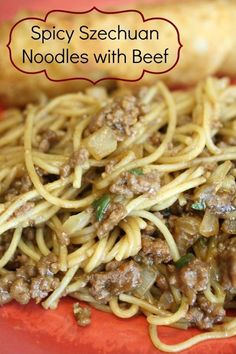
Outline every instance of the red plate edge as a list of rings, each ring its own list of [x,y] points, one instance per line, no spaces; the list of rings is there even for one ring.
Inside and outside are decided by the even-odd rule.
[[[0,313],[0,346],[2,354],[41,354],[45,353],[56,354],[74,353],[93,354],[142,354],[149,354],[160,353],[152,344],[148,332],[148,324],[144,317],[140,316],[129,319],[120,319],[113,315],[92,309],[92,321],[91,325],[83,328],[77,325],[73,316],[72,309],[73,300],[69,298],[63,298],[56,310],[44,310],[41,306],[31,303],[25,306],[21,306],[15,303],[11,303],[1,308]],[[190,354],[206,353],[223,354],[234,354],[236,350],[236,338],[227,338],[229,339],[214,340],[206,341],[183,352]],[[178,343],[200,332],[198,330],[192,329],[186,331],[165,327],[159,327],[160,338],[165,342],[169,344]]]

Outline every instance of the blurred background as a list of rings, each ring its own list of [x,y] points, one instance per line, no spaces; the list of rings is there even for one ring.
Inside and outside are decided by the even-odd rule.
[[[0,0],[0,20],[11,19],[18,11],[27,10],[37,10],[48,11],[54,9],[65,9],[73,11],[81,11],[86,10],[94,6],[100,7],[102,9],[109,7],[114,6],[114,4],[121,5],[124,7],[129,7],[133,3],[137,4],[138,3],[162,3],[167,1],[165,0],[145,0],[141,1],[129,0],[122,0],[118,1],[110,0],[41,0],[37,1],[27,0]]]

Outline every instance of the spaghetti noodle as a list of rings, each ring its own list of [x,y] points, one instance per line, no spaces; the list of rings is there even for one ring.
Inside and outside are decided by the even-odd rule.
[[[177,352],[207,339],[229,337],[236,334],[236,319],[225,316],[225,309],[235,305],[236,271],[236,219],[236,166],[236,88],[225,79],[208,78],[192,89],[170,92],[166,86],[160,82],[135,94],[124,89],[108,94],[104,88],[92,88],[83,93],[60,96],[50,101],[44,100],[37,105],[30,105],[23,111],[12,109],[5,111],[0,122],[0,235],[0,301],[2,305],[14,299],[23,305],[34,299],[46,309],[54,309],[63,296],[68,295],[104,311],[111,312],[122,318],[129,318],[142,312],[147,318],[152,342],[158,349],[169,352]],[[179,344],[171,345],[162,343],[157,334],[157,325],[174,326],[180,328],[198,327],[211,330]],[[76,315],[80,316],[84,312],[76,306]],[[77,323],[86,324],[90,322],[79,319]]]

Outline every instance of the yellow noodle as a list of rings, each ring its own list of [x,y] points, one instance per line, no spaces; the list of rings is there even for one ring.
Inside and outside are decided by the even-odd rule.
[[[45,256],[46,256],[51,253],[50,252],[50,251],[46,244],[44,239],[43,228],[37,228],[36,231],[36,239],[37,245],[41,253]]]
[[[159,338],[157,334],[157,330],[155,325],[150,325],[149,328],[150,336],[153,343],[155,347],[156,347],[160,350],[168,352],[178,352],[189,348],[196,344],[206,340],[213,339],[232,337],[232,336],[236,335],[236,327],[230,330],[226,331],[225,330],[221,331],[209,332],[196,335],[189,339],[185,341],[178,344],[173,345],[169,345],[162,342]],[[236,323],[236,320],[234,320],[234,327]]]
[[[179,309],[173,314],[167,317],[162,317],[154,315],[151,315],[147,317],[147,320],[150,324],[155,325],[169,325],[174,323],[185,317],[186,313],[187,315],[188,307],[189,307],[186,299],[183,296]]]
[[[22,228],[19,227],[15,229],[11,242],[7,250],[1,258],[0,261],[0,268],[3,268],[9,261],[14,255],[15,252],[17,248],[20,241],[22,232]]]
[[[119,306],[117,297],[114,297],[109,301],[109,305],[112,311],[117,317],[124,318],[130,318],[137,314],[139,310],[139,306],[133,304],[127,309],[123,309]]]

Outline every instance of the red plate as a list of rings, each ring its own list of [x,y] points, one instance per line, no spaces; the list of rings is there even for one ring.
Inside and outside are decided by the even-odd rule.
[[[111,315],[92,309],[92,324],[84,328],[78,327],[73,317],[72,310],[73,299],[62,299],[57,310],[45,310],[41,307],[32,303],[24,307],[14,303],[8,304],[0,309],[0,354],[65,354],[69,353],[94,354],[153,354],[158,352],[151,343],[148,333],[148,326],[144,317],[137,317],[130,319],[123,320]],[[92,5],[103,9],[108,6],[115,4],[115,0],[109,1],[99,0],[95,1],[91,0],[84,0],[79,2],[75,0],[43,0],[35,2],[28,0],[13,0],[1,1],[0,8],[0,19],[9,19],[19,10],[33,9],[46,11],[57,8],[78,11],[89,9]],[[236,351],[236,338],[213,340],[204,342],[184,352],[191,354],[205,353],[210,354],[234,354]],[[162,340],[170,344],[180,342],[200,332],[196,330],[183,331],[165,327],[159,328],[159,333]],[[132,1],[122,0],[125,8],[129,2],[132,9]]]

